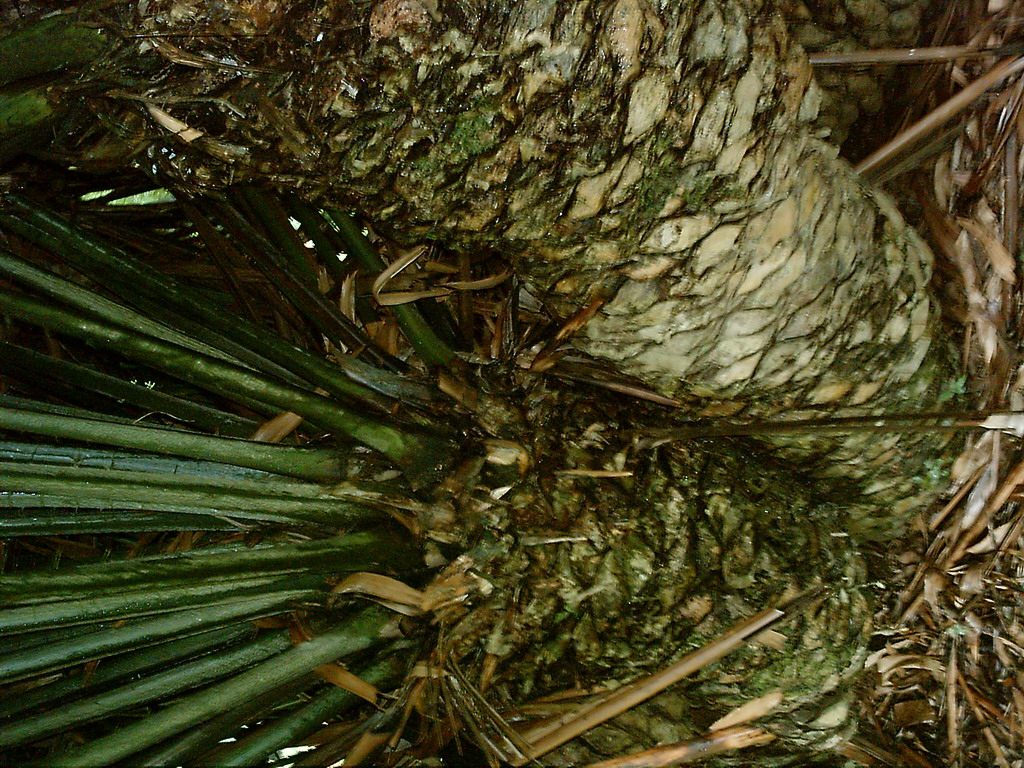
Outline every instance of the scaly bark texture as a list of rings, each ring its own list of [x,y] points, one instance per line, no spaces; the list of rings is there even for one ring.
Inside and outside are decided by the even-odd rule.
[[[932,409],[953,373],[927,290],[931,261],[927,249],[886,197],[862,184],[833,147],[813,135],[820,96],[802,50],[792,43],[775,3],[762,1],[530,0],[393,0],[272,4],[155,0],[122,6],[125,28],[143,32],[113,65],[146,85],[95,96],[92,104],[117,130],[95,157],[130,157],[154,172],[204,190],[250,179],[287,184],[335,204],[356,206],[382,231],[404,241],[435,241],[464,252],[499,251],[552,311],[566,317],[598,299],[604,303],[572,343],[669,395],[769,418]],[[778,687],[788,694],[771,725],[792,744],[831,745],[845,733],[849,686],[864,655],[868,615],[861,562],[847,536],[890,535],[937,487],[926,473],[948,448],[935,435],[768,440],[678,447],[636,459],[629,485],[559,474],[563,468],[614,468],[627,449],[611,436],[637,423],[637,414],[603,403],[590,415],[572,394],[548,394],[535,382],[526,389],[524,412],[503,428],[533,456],[533,470],[500,505],[464,504],[476,541],[469,553],[494,589],[444,631],[447,657],[472,670],[498,661],[494,690],[509,703],[569,685],[628,680],[668,662],[742,617],[792,592],[824,582],[837,590],[818,612],[797,621],[781,654],[755,645],[693,684],[691,712],[681,713],[677,692],[639,712],[642,728],[601,734],[586,749],[601,752],[688,737],[729,705]],[[156,106],[189,127],[175,134],[149,121]],[[552,762],[579,763],[585,750],[575,746]]]
[[[556,312],[568,315],[600,296],[606,303],[574,342],[582,352],[608,360],[670,395],[728,399],[754,416],[930,410],[953,377],[927,290],[931,255],[886,197],[862,184],[832,146],[812,136],[819,94],[802,50],[792,43],[775,5],[757,0],[669,4],[662,7],[639,0],[508,3],[426,3],[416,0],[376,2],[297,6],[214,19],[182,2],[149,3],[143,29],[179,40],[214,23],[233,32],[271,34],[279,41],[273,75],[170,71],[146,98],[221,95],[220,125],[210,127],[209,109],[167,105],[174,116],[208,132],[205,156],[146,139],[145,148],[154,165],[200,185],[219,184],[268,172],[338,202],[357,204],[377,225],[406,240],[435,240],[461,250],[498,249]],[[936,437],[776,440],[807,471],[869,485],[849,528],[865,537],[889,535],[931,491],[920,482],[937,460]],[[247,59],[244,46],[227,37],[220,58]]]
[[[500,504],[484,503],[476,493],[462,516],[484,520],[484,535],[470,553],[492,591],[455,620],[443,622],[439,658],[457,664],[471,680],[482,666],[495,669],[487,695],[509,708],[534,697],[600,683],[614,686],[654,672],[713,639],[763,606],[819,586],[836,588],[823,604],[780,628],[786,641],[776,649],[755,641],[646,705],[546,757],[547,765],[580,765],[633,750],[699,737],[718,718],[749,699],[780,691],[785,699],[761,724],[784,738],[783,743],[720,765],[792,765],[812,759],[799,748],[828,749],[840,743],[853,730],[851,682],[863,665],[871,617],[865,567],[848,537],[834,535],[842,526],[842,509],[767,455],[743,443],[658,450],[627,463],[633,476],[623,479],[595,478],[573,473],[620,467],[629,445],[622,436],[639,415],[635,407],[619,409],[573,393],[544,393],[533,390],[522,399],[528,404],[520,419],[508,419],[506,436],[525,446],[538,463]],[[498,483],[484,476],[483,487]]]

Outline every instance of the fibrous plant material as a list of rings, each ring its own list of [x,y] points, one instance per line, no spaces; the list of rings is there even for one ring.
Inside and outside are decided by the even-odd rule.
[[[209,596],[188,582],[204,569],[229,583],[256,575],[296,577],[296,590],[270,594],[252,613],[216,615],[196,633],[300,607],[316,620],[312,633],[292,614],[294,647],[134,723],[68,716],[89,738],[51,764],[110,763],[145,749],[175,760],[170,738],[208,718],[228,735],[248,718],[264,722],[267,740],[207,755],[244,763],[355,703],[350,691],[331,691],[285,713],[231,711],[245,685],[292,693],[309,671],[349,653],[375,682],[408,671],[399,699],[303,760],[325,763],[375,747],[410,762],[459,733],[498,760],[520,763],[533,753],[535,728],[509,725],[559,693],[626,686],[717,642],[735,624],[810,591],[822,598],[718,661],[553,751],[538,735],[537,756],[553,764],[578,764],[667,743],[701,742],[719,717],[753,699],[774,701],[755,727],[753,764],[782,765],[841,747],[854,727],[849,707],[870,631],[869,573],[857,544],[891,536],[942,487],[937,473],[956,447],[945,432],[786,431],[652,447],[636,441],[687,416],[737,412],[763,421],[935,411],[958,374],[927,289],[931,255],[885,196],[865,185],[814,128],[817,99],[807,61],[768,2],[684,3],[657,8],[641,2],[444,4],[388,0],[373,3],[223,9],[173,2],[107,6],[106,56],[76,80],[103,128],[88,125],[58,87],[46,102],[65,129],[46,152],[97,172],[137,164],[171,191],[173,218],[116,229],[113,204],[89,204],[79,175],[44,202],[22,194],[6,196],[0,219],[10,245],[2,264],[12,283],[1,297],[16,360],[65,351],[108,377],[119,355],[209,408],[229,401],[242,418],[282,419],[306,441],[330,436],[330,448],[283,446],[232,457],[238,444],[19,406],[7,408],[9,428],[293,475],[306,483],[250,474],[170,477],[152,467],[67,467],[58,486],[39,466],[5,462],[9,502],[40,513],[41,530],[76,530],[70,505],[103,513],[152,510],[171,532],[190,514],[214,546],[83,567],[98,589],[130,576],[138,588],[84,606],[82,623],[100,623],[122,611],[171,626]],[[25,548],[13,574],[52,608],[39,614],[11,604],[7,620],[47,627],[9,650],[16,678],[60,670],[109,653],[133,654],[168,637],[138,624],[98,629],[88,656],[74,655],[46,632],[74,610],[63,588],[80,573],[32,569],[41,553]],[[395,622],[322,599],[340,571],[378,569],[407,580],[405,634],[410,641],[394,645]],[[426,247],[454,286],[483,288],[490,313],[460,301],[458,335],[443,306],[386,303],[386,295],[432,296]],[[603,391],[564,386],[564,380],[603,363],[618,370]],[[117,523],[93,516],[87,530],[141,530],[137,516]],[[494,253],[513,266],[515,281],[491,280]],[[22,734],[50,733],[60,719],[19,726]],[[108,711],[150,702],[121,691]],[[187,548],[204,539],[183,533],[162,545]],[[608,393],[645,392],[644,404]]]

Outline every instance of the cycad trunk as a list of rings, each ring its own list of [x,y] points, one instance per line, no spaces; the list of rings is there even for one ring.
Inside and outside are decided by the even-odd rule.
[[[135,157],[178,183],[209,189],[248,179],[288,184],[332,204],[358,206],[378,230],[404,242],[435,241],[462,253],[496,252],[510,260],[535,296],[561,318],[600,305],[571,344],[696,409],[719,400],[756,417],[932,410],[954,376],[927,291],[931,256],[888,199],[863,185],[833,147],[811,134],[819,97],[803,52],[791,43],[774,3],[753,0],[653,3],[637,0],[431,2],[418,0],[222,7],[156,0],[133,20],[134,3],[119,8],[150,42],[127,41],[113,64],[153,78],[143,94],[106,93],[91,103],[122,131],[92,157]],[[752,646],[690,687],[636,710],[588,743],[548,759],[569,763],[646,744],[688,739],[732,705],[777,689],[786,694],[770,725],[793,744],[831,745],[843,734],[849,685],[863,657],[870,614],[862,564],[847,536],[890,536],[936,490],[927,470],[947,449],[935,435],[722,441],[637,454],[628,449],[633,429],[671,420],[671,414],[546,389],[521,373],[486,378],[526,397],[496,435],[528,446],[531,469],[501,505],[464,504],[475,566],[490,585],[489,595],[442,627],[442,660],[487,673],[495,699],[511,705],[556,689],[627,680],[658,668],[760,608],[820,584],[836,587],[823,605],[792,624],[784,651]],[[136,97],[202,132],[170,133],[149,123]],[[625,469],[633,476],[615,481],[564,471]]]
[[[282,14],[217,20],[236,32],[270,34],[283,42],[277,61],[258,60],[284,74],[235,80],[225,96],[233,108],[215,134],[198,110],[170,109],[175,116],[208,132],[204,156],[145,141],[148,156],[169,173],[205,185],[274,172],[332,201],[357,205],[379,227],[405,241],[436,241],[469,254],[495,250],[508,258],[546,304],[567,318],[596,299],[603,305],[573,342],[580,351],[606,359],[671,396],[729,399],[745,406],[748,415],[929,410],[953,376],[936,336],[936,313],[927,294],[931,255],[885,197],[862,184],[832,146],[811,135],[820,95],[802,50],[791,43],[775,4],[755,1],[670,4],[659,10],[642,0],[597,0],[572,4],[488,2],[443,4],[390,0],[382,3],[294,6]],[[854,526],[886,534],[919,499],[912,479],[923,473],[920,440],[872,438],[778,441],[810,471],[870,484],[886,519],[867,512]],[[156,35],[201,32],[209,18],[170,22],[164,4],[151,4],[143,28]],[[184,90],[214,90],[181,69],[148,95],[158,101]],[[247,52],[227,39],[223,44],[244,61]]]

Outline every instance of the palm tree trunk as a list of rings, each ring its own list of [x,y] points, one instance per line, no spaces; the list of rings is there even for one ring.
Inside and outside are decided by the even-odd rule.
[[[219,92],[233,107],[226,126],[208,127],[202,108],[167,108],[184,123],[205,133],[183,155],[179,138],[166,134],[167,152],[146,143],[155,162],[170,175],[213,186],[274,170],[277,179],[291,179],[335,205],[357,205],[378,228],[406,242],[434,241],[470,253],[495,250],[514,261],[517,271],[548,306],[567,318],[597,300],[602,306],[572,343],[673,397],[725,400],[748,416],[781,418],[933,410],[955,375],[927,289],[932,256],[887,197],[862,183],[834,148],[812,134],[820,96],[804,53],[792,42],[774,3],[755,0],[674,4],[658,12],[640,0],[589,0],[566,10],[551,2],[444,4],[389,0],[375,4],[301,5],[257,18],[239,11],[225,23],[238,33],[272,34],[287,45],[259,48],[246,37],[218,41],[241,61],[271,68],[278,74],[254,74]],[[931,492],[919,482],[943,451],[941,437],[855,436],[772,440],[807,473],[870,485],[871,496],[849,525],[863,536],[889,536]],[[173,22],[152,3],[141,28],[160,36],[197,32],[213,20],[193,17]],[[198,86],[193,70],[181,67],[151,93],[152,103]]]
[[[427,0],[292,4],[171,13],[172,0],[153,0],[138,17],[136,4],[114,4],[122,24],[156,42],[125,41],[97,70],[91,108],[121,130],[97,155],[145,158],[152,171],[187,188],[209,190],[240,182],[288,184],[334,208],[358,207],[380,232],[405,243],[435,242],[462,253],[496,252],[510,260],[533,294],[562,320],[596,308],[571,345],[699,411],[716,405],[762,419],[933,410],[943,399],[954,370],[928,291],[931,255],[888,198],[866,186],[814,131],[819,99],[804,52],[792,42],[773,1],[729,0],[656,4],[633,0],[431,2]],[[783,653],[756,645],[693,681],[683,708],[678,690],[631,714],[637,728],[613,740],[610,730],[552,759],[567,761],[698,733],[726,708],[767,692],[785,692],[769,726],[792,744],[833,745],[846,731],[850,684],[864,657],[871,614],[863,563],[849,537],[888,537],[937,490],[926,470],[952,450],[949,439],[934,434],[793,436],[687,444],[634,455],[633,431],[674,416],[577,392],[550,392],[533,380],[501,429],[531,454],[531,470],[498,505],[457,497],[472,569],[487,584],[464,611],[441,618],[437,660],[488,677],[498,699],[512,702],[582,684],[627,680],[661,667],[757,609],[814,587],[828,587],[827,599],[791,624]],[[160,74],[141,94],[104,88],[103,77],[126,70]],[[622,466],[630,462],[622,480],[593,476]],[[82,136],[69,134],[54,147],[72,147]],[[482,487],[504,485],[484,472]]]

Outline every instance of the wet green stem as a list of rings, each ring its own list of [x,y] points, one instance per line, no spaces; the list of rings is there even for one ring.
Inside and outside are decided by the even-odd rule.
[[[78,394],[82,392],[94,392],[120,403],[129,403],[144,411],[165,414],[183,423],[233,437],[246,437],[253,434],[259,426],[259,422],[168,394],[94,370],[85,366],[8,343],[0,340],[0,366],[5,367],[5,374],[15,378],[30,380],[35,384],[44,379],[47,385]]]
[[[178,430],[140,425],[123,424],[102,419],[87,419],[0,406],[0,429],[8,429],[68,440],[78,440],[158,453],[212,461],[277,473],[315,482],[330,482],[339,480],[343,473],[335,450],[304,448],[205,435]]]
[[[91,633],[69,636],[55,642],[33,647],[7,654],[0,660],[0,681],[11,682],[54,671],[101,658],[113,654],[145,647],[162,641],[280,612],[293,602],[315,597],[318,593],[308,589],[296,589],[213,606],[196,606],[186,611],[178,611],[151,619],[129,623]]]
[[[289,544],[271,543],[248,546],[244,544],[216,545],[170,554],[88,564],[55,571],[37,571],[7,574],[0,583],[0,604],[10,606],[49,601],[76,600],[89,595],[101,595],[115,588],[126,590],[152,584],[193,584],[201,580],[228,580],[272,575],[283,576],[306,573],[326,574],[362,570],[371,570],[386,566],[389,571],[399,574],[407,573],[420,567],[417,550],[391,533],[376,530],[351,533],[329,539]]]
[[[383,511],[345,500],[343,491],[336,496],[320,486],[259,479],[216,480],[169,474],[102,469],[0,462],[0,478],[6,503],[30,506],[64,506],[89,509],[132,508],[167,512],[207,514],[221,517],[242,526],[246,524],[313,525],[335,528],[378,522],[386,515]]]
[[[335,395],[381,406],[380,394],[396,396],[409,390],[412,383],[354,359],[341,358],[333,365],[313,356],[260,327],[207,302],[196,301],[194,290],[156,271],[97,238],[86,234],[62,217],[14,195],[3,197],[4,208],[0,208],[0,225],[61,256],[77,269],[121,296],[142,310],[141,316],[187,331],[189,337],[198,339],[247,364],[295,384],[296,377],[319,386]]]
[[[319,693],[306,704],[245,738],[231,744],[216,757],[218,766],[236,766],[240,768],[261,764],[276,750],[299,743],[312,732],[361,701],[354,693],[332,686]],[[401,672],[404,657],[397,651],[392,654],[380,654],[384,657],[366,668],[356,670],[355,674],[361,679],[373,685],[378,686],[398,676]]]
[[[23,79],[65,69],[82,67],[92,62],[109,47],[109,38],[102,31],[76,23],[70,15],[51,15],[0,37],[0,86]]]
[[[350,437],[377,450],[405,469],[414,483],[427,483],[447,460],[452,449],[441,438],[423,433],[406,432],[359,415],[320,395],[269,379],[249,369],[149,336],[81,316],[22,295],[0,293],[0,307],[12,316],[117,352],[196,385],[228,397],[242,397],[264,404],[274,410],[295,412],[318,426]]]
[[[34,714],[13,722],[6,723],[0,734],[0,747],[24,743],[105,717],[135,706],[140,706],[216,680],[268,659],[292,647],[286,631],[264,635],[256,640],[219,651],[194,660],[185,665],[165,669],[119,687],[38,715]]]
[[[373,606],[351,616],[336,628],[268,660],[223,682],[209,687],[136,723],[63,754],[43,764],[50,768],[87,765],[96,766],[109,765],[229,709],[240,701],[298,678],[322,665],[339,660],[372,646],[391,616],[385,609]]]

